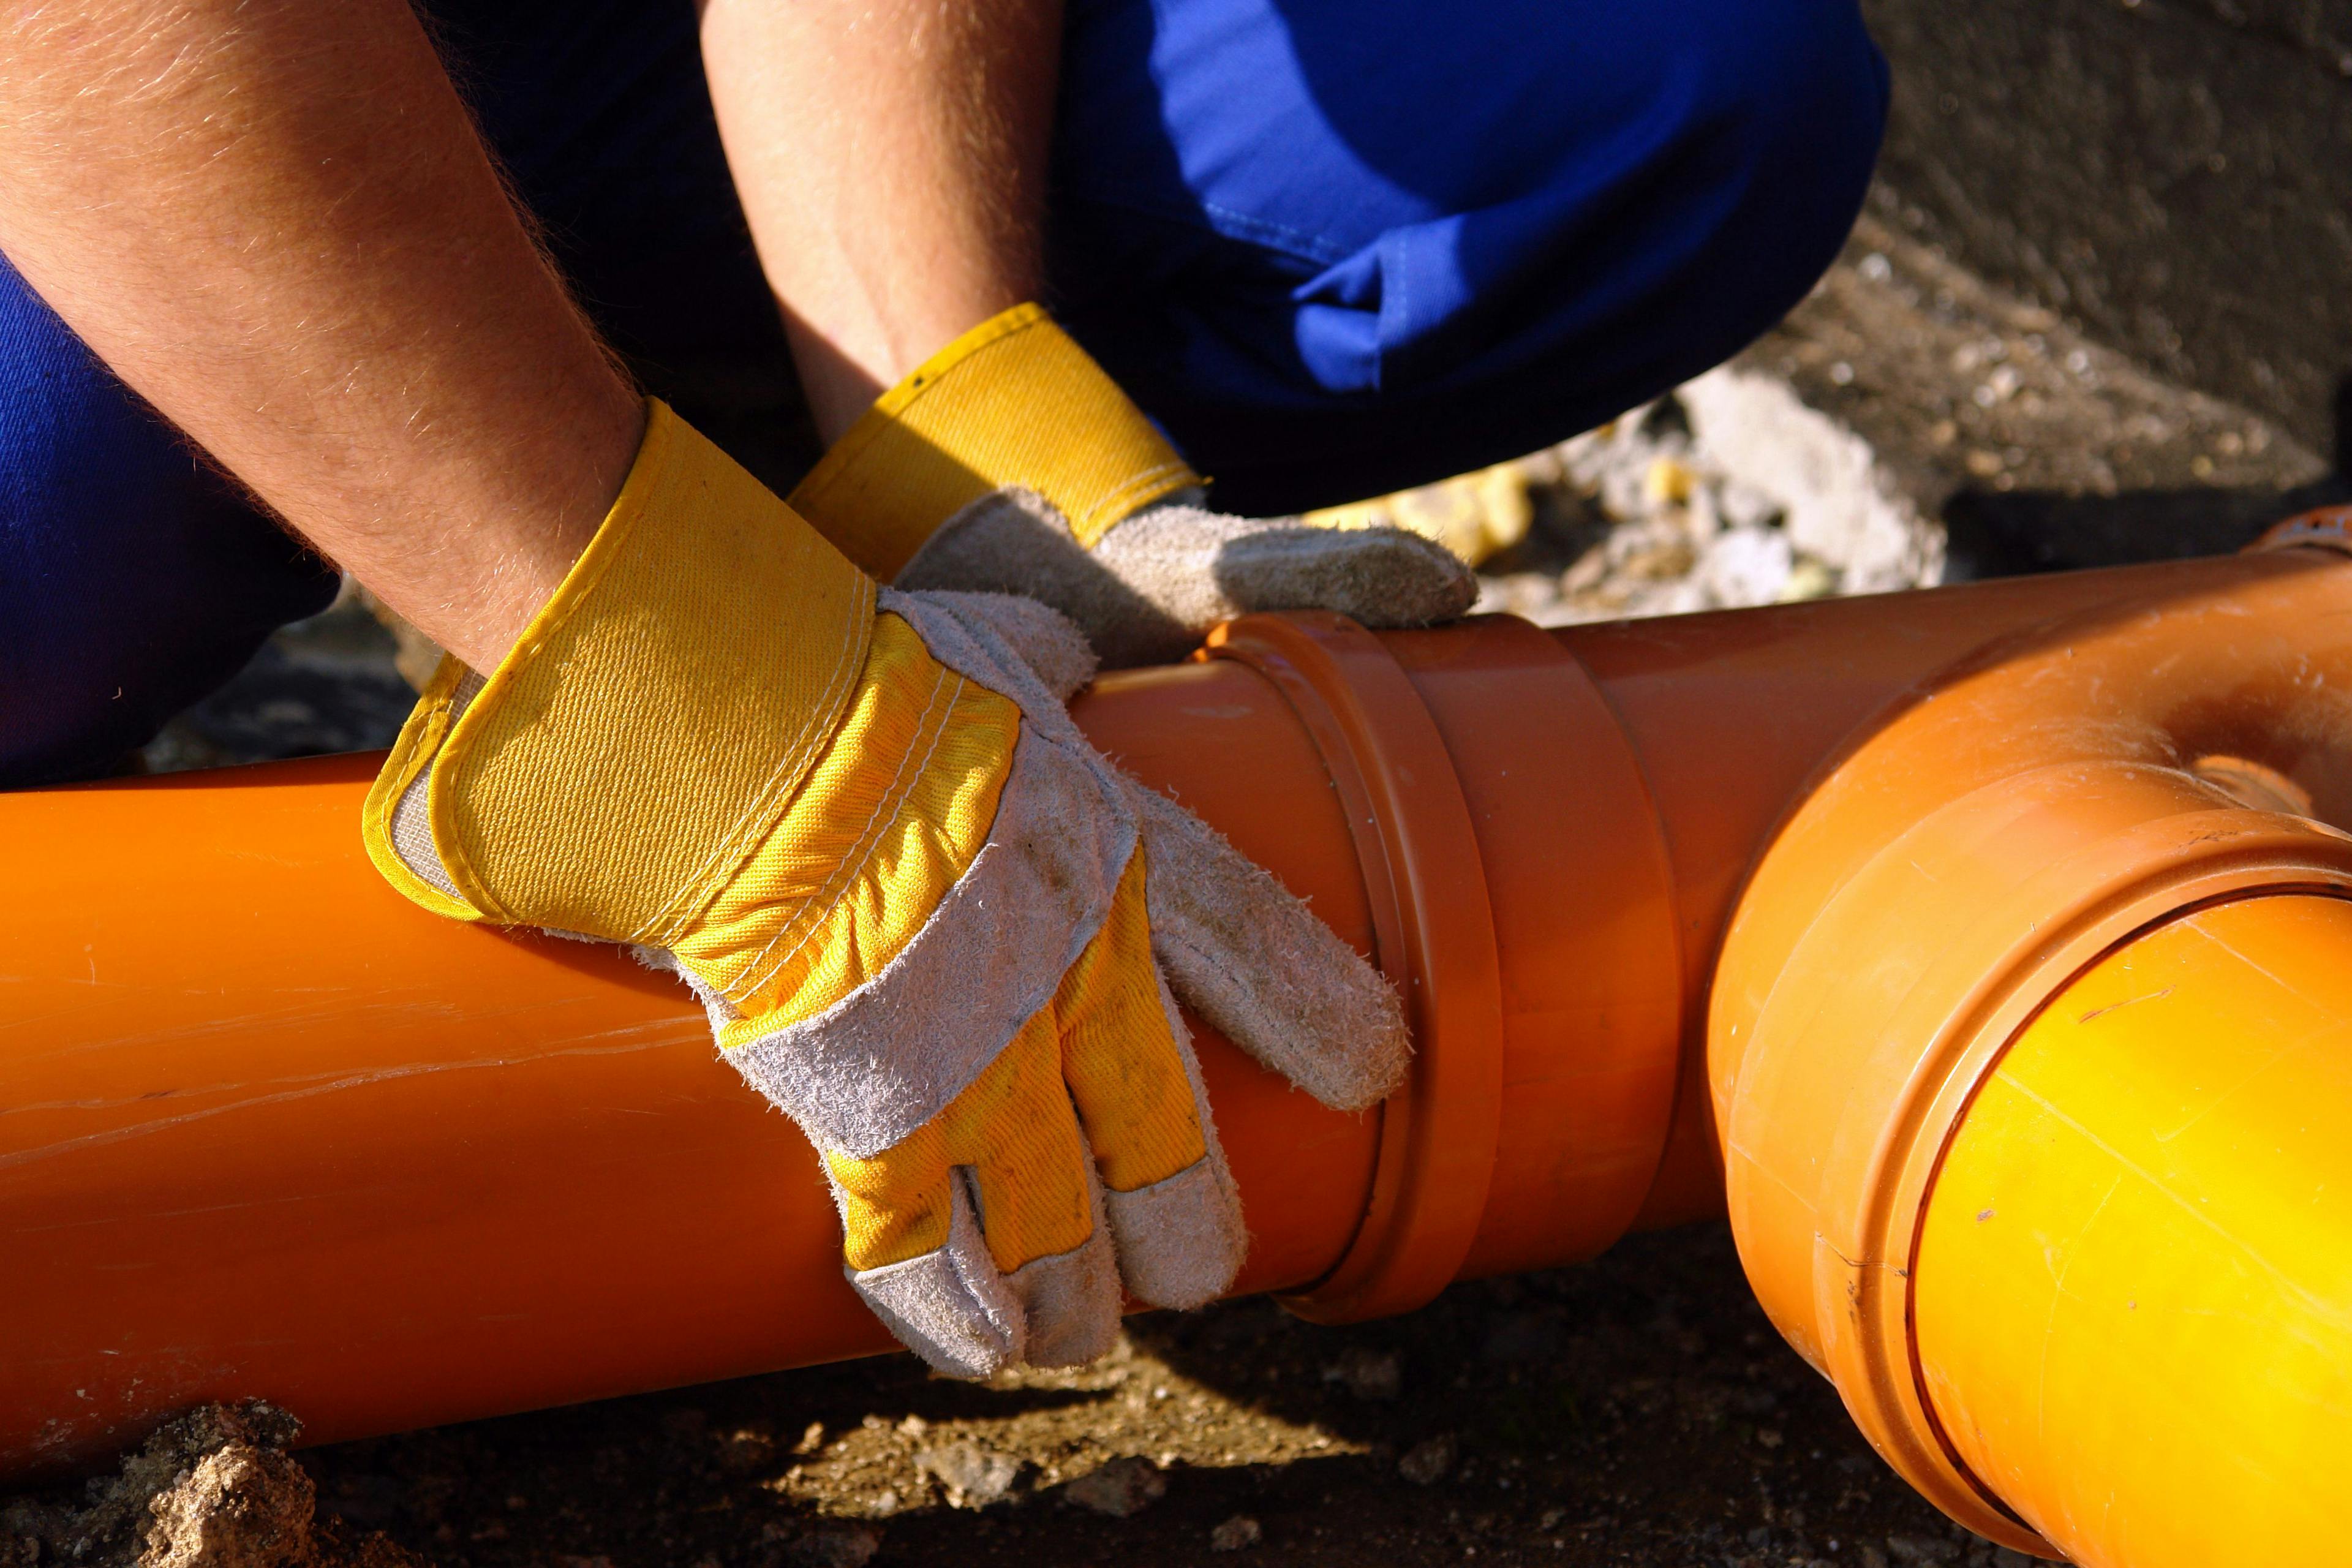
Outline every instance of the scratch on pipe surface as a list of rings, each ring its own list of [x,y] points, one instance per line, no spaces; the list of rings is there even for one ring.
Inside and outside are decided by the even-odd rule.
[[[140,1208],[135,1222],[143,1225],[215,1214],[310,1204],[324,1196],[336,1195],[336,1190],[311,1189],[298,1193],[278,1194],[260,1198],[168,1209]],[[17,1225],[5,1231],[6,1237],[20,1239],[77,1230],[121,1225],[125,1216],[111,1213],[47,1225]],[[152,1258],[122,1262],[94,1263],[89,1266],[93,1272],[135,1272],[163,1267]],[[367,1191],[364,1186],[339,1191]]]
[[[2210,1232],[2271,1280],[2280,1291],[2294,1300],[2314,1318],[2339,1332],[2352,1328],[2352,1310],[2311,1288],[2179,1192],[2164,1177],[2132,1158],[2049,1099],[2020,1082],[2011,1088],[2143,1183],[2194,1224]]]
[[[2064,1248],[2056,1268],[2053,1268],[2050,1247],[2044,1244],[2043,1265],[2051,1275],[2053,1292],[2041,1339],[2041,1352],[2036,1370],[2035,1401],[2037,1437],[2046,1441],[2050,1411],[2049,1366],[2056,1323],[2062,1305],[2070,1299],[2065,1281],[2080,1247],[2072,1245]],[[2068,1241],[2078,1244],[2095,1226],[2123,1184],[2123,1175],[2112,1176],[2107,1189],[2085,1220],[2074,1228]]]
[[[155,1029],[113,1033],[62,1047],[61,1054],[76,1054],[165,1043],[192,1043],[224,1035],[247,1032],[259,1026],[298,1026],[325,1024],[357,1017],[373,1018],[385,1014],[421,1013],[455,1018],[459,1011],[452,1003],[374,1005],[357,1014],[353,1008],[323,1005],[245,1012]],[[0,1021],[0,1040],[49,1019],[72,1014],[76,1009],[59,1009],[32,1018]]]
[[[676,1032],[690,1028],[697,1036],[703,1032],[698,1021],[680,1019],[635,1026],[611,1033],[627,1035],[651,1034],[662,1037],[608,1046],[577,1046],[520,1057],[418,1064],[350,1074],[299,1088],[202,1109],[0,1155],[0,1171],[45,1159],[150,1134],[225,1114],[302,1100],[370,1085],[436,1073],[503,1068],[521,1062],[558,1058],[618,1055],[671,1045]]]
[[[2173,994],[2178,987],[2168,985],[2156,992],[2114,1003],[2086,1012],[2078,1018],[2078,1025],[2086,1024],[2103,1016],[2141,1002],[2158,1000]]]
[[[133,1102],[223,1092],[243,1087],[242,1081],[188,1084],[168,1089],[148,1089],[125,1096],[0,1105],[0,1121],[11,1115],[74,1110],[101,1110]],[[647,1031],[679,1029],[695,1037],[704,1037],[705,1027],[688,1016],[673,1019],[658,1019],[583,1035],[562,1037],[572,1047],[606,1039],[632,1039]],[[264,1081],[278,1084],[310,1084],[339,1076],[335,1068],[310,1075],[278,1075]],[[564,1054],[564,1046],[547,1050],[503,1058],[505,1064]],[[168,1031],[141,1037],[146,1043],[165,1043],[182,1038],[176,1032]],[[448,1066],[491,1065],[452,1061]],[[207,1027],[195,1034],[194,1038],[215,1032]],[[496,1016],[492,1014],[472,1014],[472,1017]]]
[[[62,1047],[59,1054],[90,1053],[157,1044],[190,1044],[226,1035],[240,1035],[264,1026],[278,1027],[334,1024],[368,1026],[380,1031],[410,1024],[446,1022],[461,1017],[478,1022],[553,1010],[570,1005],[571,999],[524,1002],[503,1007],[464,1007],[420,986],[416,1000],[373,1000],[248,1011],[154,1029],[110,1034]],[[0,1024],[0,1039],[17,1025],[13,1021]]]
[[[2303,994],[2301,989],[2212,931],[2201,918],[2194,916],[2187,922],[2199,937],[2214,944],[2242,963],[2290,994],[2300,997]]]

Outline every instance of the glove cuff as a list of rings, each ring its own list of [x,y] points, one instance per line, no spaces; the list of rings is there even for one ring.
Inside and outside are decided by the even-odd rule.
[[[778,499],[659,402],[650,402],[646,437],[618,500],[562,584],[470,702],[461,697],[462,668],[447,662],[412,715],[366,804],[362,830],[373,859],[400,890],[435,911],[657,945],[707,905],[772,827],[837,728],[865,665],[873,631],[875,585]],[[414,859],[422,839],[412,789],[424,790],[423,815],[446,889]]]
[[[1090,548],[1115,523],[1153,501],[1203,482],[1102,369],[1035,304],[1023,304],[998,315],[955,340],[877,400],[793,492],[790,504],[866,570],[885,582],[894,578],[939,527],[971,502],[1000,489],[1017,487],[1036,492],[1060,510],[1081,544]]]

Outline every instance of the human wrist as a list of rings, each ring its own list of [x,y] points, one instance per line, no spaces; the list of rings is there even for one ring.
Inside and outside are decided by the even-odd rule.
[[[492,449],[463,449],[400,500],[412,521],[398,528],[316,527],[299,514],[289,519],[300,532],[334,543],[330,552],[390,609],[468,668],[486,674],[494,669],[559,588],[615,502],[646,436],[648,404],[615,374],[608,385],[583,388],[573,398],[561,437]]]
[[[790,504],[869,573],[889,582],[948,519],[983,496],[1009,487],[1031,490],[1055,507],[1080,544],[1089,547],[1114,523],[1151,503],[1203,483],[1101,367],[1035,303],[1000,311],[939,349],[874,402],[793,492]]]
[[[621,490],[588,544],[486,679],[464,697],[449,666],[427,690],[367,802],[371,852],[398,888],[437,911],[629,940],[657,941],[641,929],[695,902],[728,856],[678,838],[673,819],[678,798],[701,802],[714,821],[741,825],[771,815],[814,763],[862,666],[871,628],[874,586],[772,494],[666,407],[652,403],[646,437]],[[457,896],[455,908],[425,895],[399,868],[397,816],[423,805],[434,858]],[[772,749],[759,756],[744,742],[754,735]]]

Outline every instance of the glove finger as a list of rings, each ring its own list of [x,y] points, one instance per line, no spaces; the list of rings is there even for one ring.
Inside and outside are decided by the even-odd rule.
[[[1062,1077],[1056,1013],[1051,1005],[1034,1017],[992,1069],[941,1119],[958,1160],[968,1162],[989,1255],[1024,1316],[1024,1361],[1041,1366],[1083,1364],[1108,1352],[1116,1338],[1121,1300],[1115,1257],[1096,1190],[1091,1157]]]
[[[1414,626],[1457,618],[1468,612],[1477,599],[1477,580],[1469,567],[1444,547],[1415,533],[1391,527],[1352,529],[1290,526],[1264,528],[1234,538],[1218,552],[1211,571],[1227,597],[1242,611],[1317,608],[1336,611],[1375,627]]]
[[[1191,1309],[1215,1298],[1231,1286],[1247,1247],[1238,1196],[1216,1139],[1213,1121],[1181,1023],[1151,957],[1143,855],[1131,859],[1104,927],[1066,977],[1055,1005],[1061,1030],[1062,1070],[1104,1185],[1103,1204],[1127,1285],[1139,1299],[1159,1306]]]
[[[1079,546],[1051,505],[1024,491],[1008,489],[974,502],[941,529],[896,580],[899,588],[982,590],[1018,595],[1048,604],[1076,623],[1108,665],[1115,667],[1181,658],[1215,623],[1257,610],[1324,608],[1378,627],[1426,625],[1466,614],[1477,599],[1476,577],[1465,563],[1433,541],[1395,527],[1341,529],[1242,518],[1177,503],[1150,507],[1110,529],[1091,551]]]
[[[1003,1276],[1005,1286],[1020,1305],[1027,1323],[1024,1361],[1036,1368],[1089,1364],[1108,1352],[1116,1342],[1121,1313],[1121,1284],[1112,1233],[1104,1209],[1101,1187],[1081,1142],[1081,1153],[1067,1169],[1083,1194],[1089,1222],[1086,1239],[1067,1250],[1033,1258]],[[1018,1181],[1009,1173],[992,1180],[989,1165],[975,1172],[985,1212],[992,1207],[987,1194],[993,1190],[1001,1200],[1007,1195],[1004,1189]]]
[[[1459,617],[1475,604],[1478,582],[1469,568],[1438,543],[1396,528],[1337,529],[1235,517],[1185,505],[1163,505],[1142,511],[1109,531],[1096,546],[1092,558],[1118,586],[1120,598],[1150,605],[1156,615],[1144,620],[1129,613],[1117,620],[1073,609],[1110,665],[1178,657],[1196,645],[1202,632],[1223,619],[1252,611],[1317,608],[1346,614],[1370,626],[1418,626]],[[1096,627],[1098,618],[1111,623],[1108,635]]]
[[[1071,1269],[1032,1266],[1079,1252],[1099,1232],[1086,1180],[1087,1153],[1060,1079],[1057,1038],[1050,1007],[1033,1016],[980,1074],[935,1115],[895,1144],[864,1158],[835,1148],[824,1156],[843,1214],[845,1260],[854,1284],[898,1334],[934,1366],[957,1376],[983,1376],[1032,1352],[1031,1328],[1024,1295],[1053,1294],[1054,1277]],[[1108,1291],[1110,1316],[1116,1320],[1116,1283]]]
[[[900,590],[990,592],[1020,595],[1046,604],[1076,623],[1097,652],[1112,666],[1178,659],[1198,644],[1202,630],[1231,614],[1208,577],[1206,555],[1195,552],[1192,571],[1176,563],[1163,563],[1130,579],[1121,569],[1123,546],[1110,547],[1130,522],[1111,530],[1099,552],[1080,545],[1059,512],[1034,492],[1015,489],[998,491],[973,502],[940,528],[893,581]]]
[[[1385,979],[1268,873],[1244,857],[1199,817],[1156,791],[1126,780],[1151,868],[1148,902],[1152,947],[1176,994],[1228,1039],[1326,1104],[1356,1110],[1379,1101],[1402,1083],[1411,1053],[1410,1037],[1397,996]]]
[[[1066,616],[1040,600],[1010,593],[933,591],[924,597],[950,610],[965,624],[986,627],[1001,638],[1007,650],[1027,667],[1057,701],[1065,702],[1094,678],[1098,662],[1082,630]]]
[[[852,1241],[845,1273],[862,1299],[896,1338],[939,1373],[953,1377],[977,1380],[1023,1359],[1026,1346],[1024,1310],[989,1255],[964,1171],[941,1167],[927,1198],[940,1218],[938,1244],[906,1257],[864,1268],[858,1267],[858,1210],[873,1205],[845,1179],[841,1164],[867,1164],[828,1154],[826,1166]]]

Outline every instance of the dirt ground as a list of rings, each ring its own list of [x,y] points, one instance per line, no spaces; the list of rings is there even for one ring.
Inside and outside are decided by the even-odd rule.
[[[1949,1528],[1868,1452],[1826,1384],[1786,1350],[1748,1296],[1726,1231],[1711,1226],[1632,1240],[1590,1266],[1456,1287],[1418,1314],[1344,1330],[1311,1327],[1261,1300],[1137,1319],[1113,1358],[1079,1373],[1017,1373],[980,1387],[935,1379],[907,1356],[815,1369],[306,1451],[299,1457],[334,1539],[362,1542],[373,1531],[441,1568],[819,1568],[875,1564],[1177,1565],[1231,1552],[1284,1563],[1409,1568],[1443,1563],[1705,1565],[1992,1563],[1994,1552]],[[65,1533],[46,1552],[19,1552],[27,1567],[72,1552]]]
[[[2317,453],[2262,416],[2169,383],[2085,337],[2057,314],[1990,288],[1916,237],[1927,219],[1879,186],[1839,262],[1792,316],[1734,363],[1790,380],[1805,403],[1843,422],[1869,443],[1895,485],[1950,532],[1945,580],[2223,552],[2238,548],[2270,522],[2314,507],[2352,501],[2345,432],[2333,453]]]
[[[1418,1314],[1345,1330],[1309,1327],[1260,1300],[1136,1320],[1116,1357],[1076,1374],[1024,1374],[974,1387],[931,1379],[908,1357],[797,1372],[300,1452],[321,1522],[315,1534],[234,1554],[147,1542],[147,1503],[200,1459],[152,1459],[122,1481],[0,1502],[0,1566],[144,1562],[156,1568],[267,1568],[358,1552],[377,1568],[419,1561],[448,1568],[848,1568],[862,1564],[1160,1565],[1221,1560],[1394,1568],[1469,1561],[1676,1568],[2021,1563],[1948,1527],[1866,1449],[1829,1388],[1784,1346],[1750,1300],[1726,1231],[1709,1226],[1633,1239],[1584,1267],[1457,1287]],[[2345,494],[2322,458],[2251,414],[2165,385],[2028,305],[1993,294],[1907,237],[1900,207],[1882,197],[1822,289],[1738,364],[1781,380],[1866,439],[1906,505],[1950,527],[1950,570],[1965,574],[2227,549],[2301,506]],[[163,768],[381,744],[407,705],[383,632],[348,609],[271,647],[239,683],[177,722],[148,757]],[[1590,498],[1540,496],[1535,542],[1503,564],[1521,590],[1559,604],[1596,588]],[[277,1506],[299,1510],[301,1484],[254,1459]]]

